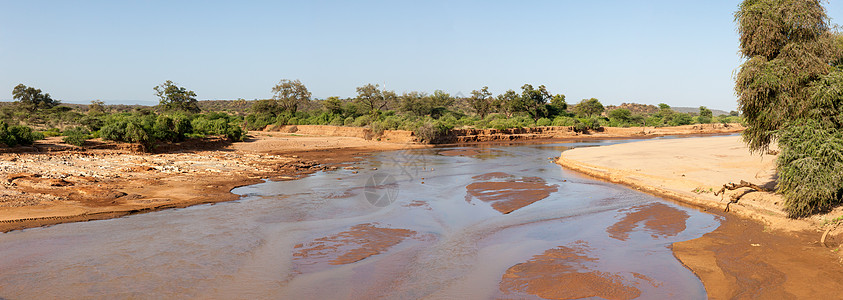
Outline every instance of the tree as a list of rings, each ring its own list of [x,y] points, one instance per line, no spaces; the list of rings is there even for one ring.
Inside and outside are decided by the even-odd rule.
[[[189,113],[198,113],[201,111],[198,105],[195,92],[176,85],[173,81],[169,80],[154,88],[156,96],[159,97],[159,105],[166,111],[177,111]]]
[[[608,113],[610,119],[616,120],[621,124],[629,122],[632,116],[631,111],[625,108],[620,108],[612,110]]]
[[[15,99],[17,105],[21,108],[31,112],[41,109],[48,109],[57,106],[61,102],[52,99],[49,93],[43,94],[41,90],[26,86],[21,83],[13,88],[13,99]]]
[[[272,88],[273,98],[282,109],[291,113],[295,114],[299,106],[310,101],[311,94],[304,85],[297,79],[293,81],[286,79],[282,79]]]
[[[660,110],[665,110],[670,109],[672,108],[668,105],[664,103],[659,103],[658,106]]]
[[[711,123],[713,116],[713,114],[711,110],[704,106],[700,106],[699,109],[699,113],[698,122],[702,124],[706,124]]]
[[[474,90],[471,92],[472,96],[467,99],[470,108],[481,118],[485,118],[491,111],[493,107],[493,103],[494,99],[491,92],[488,91],[488,87],[484,86],[481,90]]]
[[[105,113],[105,111],[104,102],[100,100],[92,100],[90,105],[88,107],[88,114],[91,115],[101,115]]]
[[[562,114],[566,111],[568,106],[566,102],[566,96],[563,94],[557,94],[552,97],[550,101],[550,106],[549,113],[553,115]]]
[[[389,105],[395,102],[397,98],[396,94],[392,91],[384,91],[380,90],[380,86],[377,84],[366,84],[368,85],[356,88],[358,94],[355,100],[357,102],[370,113],[374,114],[381,110],[387,109]]]
[[[574,107],[574,111],[579,115],[590,117],[592,116],[601,114],[604,110],[603,106],[598,99],[594,98],[588,99],[583,99]]]
[[[834,35],[830,32],[828,18],[820,0],[746,0],[740,5],[735,17],[738,27],[741,54],[747,59],[740,67],[736,80],[736,90],[739,106],[748,125],[743,134],[744,139],[753,151],[765,151],[776,138],[778,130],[790,119],[809,117],[817,106],[810,99],[812,94],[808,87],[822,76],[827,74],[833,69],[832,63],[840,57]]]
[[[498,107],[498,111],[504,113],[507,117],[511,117],[514,113],[524,111],[525,108],[521,100],[521,96],[511,89],[496,97],[497,100],[495,104]]]
[[[745,0],[735,14],[739,34],[741,54],[747,59],[741,66],[736,78],[736,90],[740,110],[747,125],[742,137],[752,151],[766,151],[772,143],[777,141],[782,152],[776,162],[779,179],[777,189],[785,197],[785,209],[790,217],[801,217],[839,205],[843,196],[843,187],[840,176],[843,172],[843,141],[843,63],[843,41],[838,33],[831,32],[829,20],[820,0]]]
[[[332,113],[333,114],[339,115],[343,113],[343,104],[339,97],[334,96],[330,96],[332,97],[329,97],[323,101],[323,105],[324,109]]]
[[[433,108],[431,107],[432,102],[429,96],[424,93],[415,91],[403,93],[399,98],[399,110],[403,112],[408,112],[414,115],[419,116],[429,115]]]
[[[534,88],[531,84],[524,84],[522,87],[522,94],[521,98],[525,109],[530,116],[535,120],[536,120],[547,115],[547,111],[545,105],[551,97],[545,86],[541,84],[538,88]]]

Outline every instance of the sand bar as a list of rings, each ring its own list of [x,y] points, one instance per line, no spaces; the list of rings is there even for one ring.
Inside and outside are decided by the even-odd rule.
[[[828,225],[826,221],[843,214],[840,207],[829,213],[798,220],[787,219],[782,209],[782,197],[771,193],[749,192],[745,189],[727,192],[724,199],[713,194],[725,183],[743,180],[770,188],[775,187],[775,155],[750,153],[739,136],[710,137],[654,140],[606,146],[575,149],[563,152],[558,160],[559,164],[582,173],[692,205],[722,216],[722,226],[698,239],[673,244],[674,254],[702,280],[711,299],[740,298],[837,298],[843,286],[843,262],[840,255],[842,229],[838,228],[829,233],[824,245],[819,242]],[[747,193],[726,213],[722,212],[732,195]]]

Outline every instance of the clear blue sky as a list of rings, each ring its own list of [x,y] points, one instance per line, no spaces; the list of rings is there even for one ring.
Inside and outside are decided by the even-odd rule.
[[[732,75],[740,63],[733,13],[740,1],[448,1],[32,1],[0,0],[0,99],[11,99],[11,89],[19,83],[36,87],[67,103],[88,103],[96,98],[111,103],[157,104],[152,87],[168,79],[196,92],[199,99],[269,98],[271,87],[281,79],[300,79],[317,98],[355,96],[355,87],[376,82],[395,92],[443,90],[453,94],[467,94],[486,85],[496,94],[528,84],[545,84],[551,93],[565,93],[570,104],[592,96],[607,104],[630,102],[653,104],[664,102],[674,106],[700,106],[728,110],[736,109]],[[834,22],[841,15],[838,3],[825,3]]]

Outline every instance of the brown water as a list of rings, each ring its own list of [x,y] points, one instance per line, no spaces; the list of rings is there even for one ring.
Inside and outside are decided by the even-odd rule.
[[[0,234],[0,299],[79,298],[229,298],[342,299],[350,298],[519,299],[604,297],[609,299],[654,298],[705,298],[705,292],[699,280],[676,260],[668,247],[671,243],[696,238],[716,228],[720,222],[713,216],[615,185],[588,179],[560,168],[547,159],[570,147],[615,143],[616,141],[544,145],[492,146],[386,152],[367,158],[356,175],[349,169],[320,173],[298,181],[268,182],[234,190],[247,197],[239,201],[150,213],[109,220],[67,224]]]

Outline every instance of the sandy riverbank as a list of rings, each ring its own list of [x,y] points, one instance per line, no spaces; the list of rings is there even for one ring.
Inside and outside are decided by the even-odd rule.
[[[728,192],[723,200],[712,194],[726,183],[744,180],[770,188],[775,186],[775,155],[751,154],[738,136],[684,139],[665,139],[598,147],[575,149],[563,152],[558,161],[562,165],[589,175],[697,206],[723,216],[723,226],[699,239],[673,244],[674,254],[701,278],[711,298],[762,297],[835,298],[843,284],[843,274],[837,249],[843,247],[839,236],[843,235],[843,229],[832,230],[826,240],[827,248],[819,242],[827,226],[825,222],[843,214],[843,209],[839,208],[829,213],[798,220],[787,219],[782,209],[782,199],[778,195],[760,192],[749,192],[745,189]],[[742,193],[748,193],[736,204],[732,204],[730,214],[722,213],[730,197]]]
[[[373,138],[370,129],[332,126],[301,125],[272,128],[268,131],[252,131],[246,141],[232,144],[213,142],[202,145],[171,145],[159,154],[138,153],[126,144],[81,149],[61,143],[60,136],[38,141],[33,149],[0,154],[0,232],[71,222],[114,218],[130,214],[209,203],[237,200],[238,196],[229,192],[235,187],[257,183],[264,179],[282,180],[293,179],[321,170],[327,170],[358,159],[367,153],[430,146],[414,143],[412,132],[388,131],[382,136]],[[525,129],[515,132],[487,130],[473,132],[465,138],[468,143],[501,141],[538,142],[572,139],[637,138],[672,134],[685,135],[732,132],[742,130],[739,124],[710,124],[659,128],[608,128],[604,131],[585,134],[573,132],[567,127],[545,127],[537,129]]]
[[[75,149],[61,145],[60,138],[51,138],[37,142],[36,147],[43,150],[62,146],[66,150],[0,154],[0,232],[70,222],[112,218],[142,212],[235,200],[240,197],[229,192],[235,187],[257,183],[264,179],[284,180],[293,179],[321,170],[330,170],[370,152],[420,147],[425,145],[373,141],[352,137],[327,137],[305,136],[274,132],[250,132],[250,137],[246,142],[232,143],[213,143],[209,146],[193,146],[178,150],[155,154],[138,153],[129,150]]]

